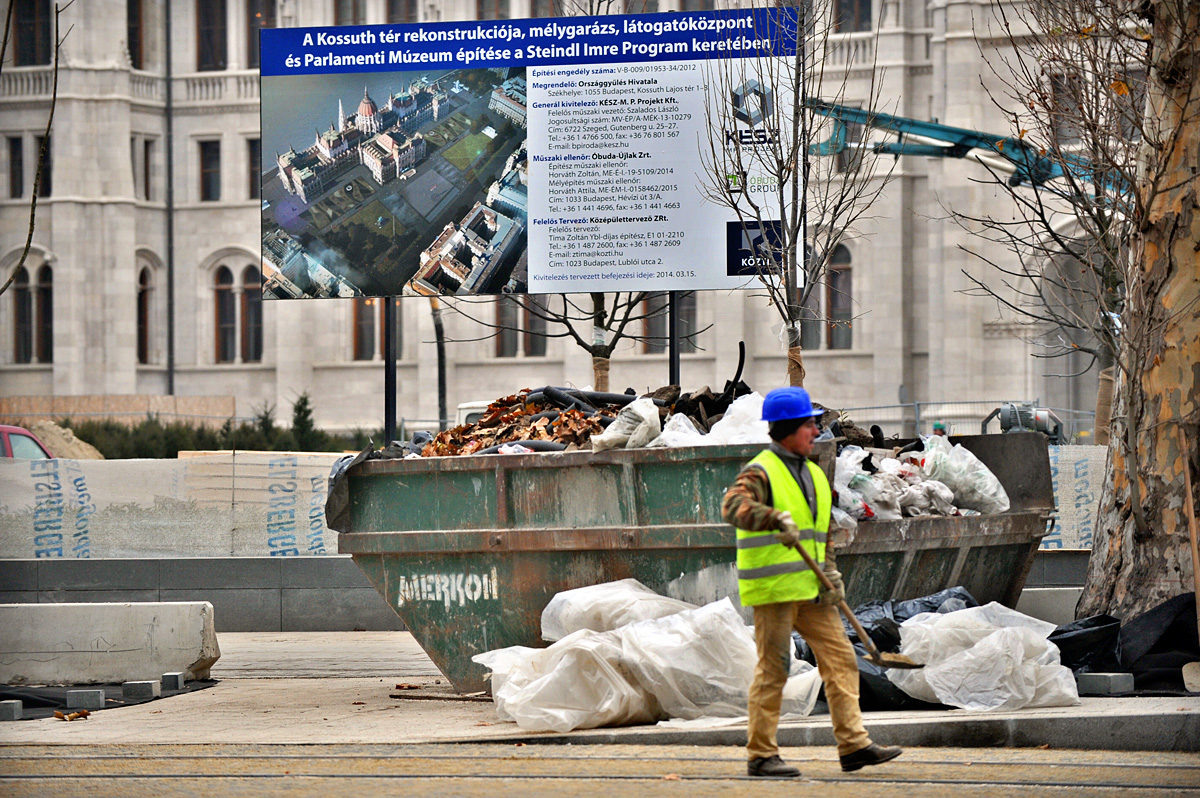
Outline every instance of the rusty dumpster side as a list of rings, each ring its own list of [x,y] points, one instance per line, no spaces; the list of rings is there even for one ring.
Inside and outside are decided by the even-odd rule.
[[[697,602],[736,592],[732,528],[720,521],[720,498],[742,465],[763,448],[759,444],[742,446],[365,461],[348,472],[348,519],[339,538],[339,551],[350,555],[455,687],[464,693],[486,689],[483,670],[469,660],[476,653],[510,645],[540,645],[540,612],[557,591],[631,577],[660,592]],[[1015,605],[1053,504],[1045,438],[1031,433],[960,438],[1004,481],[1014,505],[1008,514],[963,518],[928,517],[860,524],[856,540],[838,552],[851,604],[874,598],[910,598],[962,583],[981,602],[995,600]],[[831,463],[832,445],[824,450],[824,462]]]

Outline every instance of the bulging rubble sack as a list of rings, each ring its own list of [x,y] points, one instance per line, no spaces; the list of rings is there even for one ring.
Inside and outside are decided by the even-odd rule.
[[[687,718],[744,715],[756,658],[753,635],[727,597],[719,602],[661,618],[642,621],[607,632],[578,631],[541,650],[517,647],[487,652],[471,658],[491,671],[492,689],[498,716],[528,731],[556,731],[651,722],[669,717]],[[806,663],[795,662],[784,696],[784,713],[809,714],[821,685],[816,670]]]
[[[593,451],[601,451],[620,448],[642,448],[660,435],[661,429],[658,408],[650,397],[642,397],[630,403],[621,409],[613,422],[601,433],[592,435],[591,442]]]
[[[1075,680],[1070,670],[1061,664],[1058,649],[1046,639],[1054,630],[1054,625],[1027,616],[994,602],[985,605],[942,614],[921,613],[901,624],[901,653],[926,666],[918,670],[888,670],[888,679],[912,698],[971,710],[1010,710],[1028,707],[1069,706],[1079,704]]]
[[[570,730],[655,722],[664,716],[653,695],[638,685],[624,665],[619,637],[614,632],[598,633],[582,629],[545,649],[515,647],[487,652],[471,657],[473,661],[486,667],[491,673],[493,700],[500,720],[515,722],[522,730],[566,732]]]
[[[713,424],[708,435],[704,436],[704,443],[711,445],[728,445],[758,443],[769,443],[768,423],[762,420],[762,411],[763,397],[756,391],[739,397],[732,402],[720,420]]]
[[[705,444],[704,435],[698,431],[689,416],[679,413],[668,415],[661,434],[647,446],[654,448],[670,448],[700,446]]]
[[[1009,499],[1003,486],[995,475],[971,452],[960,444],[951,445],[944,437],[932,436],[925,441],[926,454],[923,468],[929,478],[941,482],[952,490],[955,505],[990,514],[1006,512],[1010,506]]]
[[[639,621],[659,618],[691,609],[697,609],[695,605],[657,594],[634,578],[564,591],[555,595],[543,611],[541,617],[541,632],[544,640],[556,641],[582,629],[604,632]]]
[[[746,715],[748,692],[757,661],[756,647],[752,629],[746,626],[729,598],[691,611],[631,625],[619,630],[626,662],[641,685],[655,696],[667,716],[688,720],[703,717],[740,717]],[[811,665],[793,659],[793,672],[785,689],[781,714],[811,714],[821,684],[819,677]]]

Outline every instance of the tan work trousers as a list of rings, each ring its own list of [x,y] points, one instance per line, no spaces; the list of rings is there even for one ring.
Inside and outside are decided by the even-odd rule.
[[[810,600],[762,605],[753,607],[758,660],[748,699],[748,756],[751,760],[778,754],[777,733],[783,689],[788,676],[793,629],[799,632],[814,652],[823,681],[839,755],[843,756],[867,747],[871,742],[863,725],[859,701],[859,677],[854,650],[847,637],[836,607],[819,605]]]

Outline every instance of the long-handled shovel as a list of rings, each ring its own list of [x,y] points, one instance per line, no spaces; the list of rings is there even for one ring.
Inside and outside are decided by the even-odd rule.
[[[854,629],[861,643],[868,653],[867,660],[881,668],[910,669],[923,668],[924,664],[915,662],[906,656],[899,654],[880,652],[844,600],[838,602],[838,608]],[[797,545],[793,547],[800,553],[807,565],[817,576],[826,590],[833,590],[833,585],[824,571],[801,545]]]

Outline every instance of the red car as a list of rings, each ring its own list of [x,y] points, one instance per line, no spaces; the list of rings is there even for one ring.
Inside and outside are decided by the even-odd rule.
[[[21,427],[5,425],[0,425],[0,457],[24,459],[50,459],[54,457],[37,437],[30,431]]]

